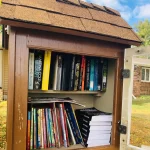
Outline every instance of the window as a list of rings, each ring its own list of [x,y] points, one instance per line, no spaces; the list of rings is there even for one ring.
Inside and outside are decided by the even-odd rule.
[[[140,79],[144,82],[150,82],[150,68],[142,68],[142,79]]]

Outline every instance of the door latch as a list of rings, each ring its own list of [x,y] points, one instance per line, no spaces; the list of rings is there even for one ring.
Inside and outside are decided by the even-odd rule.
[[[118,122],[119,128],[120,129],[118,129],[120,134],[127,134],[127,127],[123,125],[121,125],[121,121]]]
[[[125,78],[129,78],[130,76],[130,70],[128,69],[122,69],[122,77]]]

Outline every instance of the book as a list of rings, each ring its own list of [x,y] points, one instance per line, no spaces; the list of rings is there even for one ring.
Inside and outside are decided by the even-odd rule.
[[[75,71],[74,84],[74,90],[77,91],[79,86],[80,70],[81,60],[80,56],[76,56],[75,67]]]
[[[35,58],[34,65],[35,63],[34,70],[34,83],[33,86],[34,84],[34,89],[37,90],[41,89],[42,81],[43,66],[43,52],[41,51],[36,51],[35,54]]]
[[[90,86],[89,90],[92,91],[94,90],[94,59],[92,57],[90,64]]]
[[[45,50],[44,59],[43,73],[42,80],[42,90],[48,90],[49,84],[49,76],[50,72],[51,58],[51,51],[47,50],[46,52]]]
[[[38,148],[37,147],[37,123],[36,112],[36,108],[33,109],[34,115],[33,119],[34,117],[34,138],[33,136],[34,142],[34,149]]]
[[[80,90],[84,91],[84,86],[85,82],[84,84],[85,78],[85,73],[86,61],[85,56],[82,56],[81,64],[80,71],[80,76],[79,81],[78,90]]]
[[[40,109],[40,122],[41,126],[40,124],[41,128],[41,134],[40,138],[41,144],[41,148],[44,148],[44,133],[43,129],[44,131],[43,127],[44,129],[43,124],[43,109]]]
[[[29,65],[28,78],[29,78],[28,81],[28,88],[29,90],[33,90],[34,76],[34,53],[33,52],[29,52]]]
[[[42,109],[42,114],[43,128],[43,140],[44,148],[47,148],[47,143],[46,130],[46,122],[45,115],[45,111],[46,110]]]
[[[69,81],[69,90],[74,90],[74,84],[75,70],[75,54],[72,58],[71,67]]]
[[[30,131],[31,123],[31,111],[28,111],[28,125],[27,123],[28,128],[27,141],[27,150],[30,150],[30,139],[31,129]]]
[[[34,131],[33,132],[34,128],[33,130],[34,122],[34,111],[32,107],[31,109],[31,125],[30,138],[30,149],[33,149],[34,137],[33,139]]]
[[[99,60],[100,59],[96,58],[94,60],[94,86],[93,90],[96,91],[98,90],[98,74],[99,76],[98,72],[98,68]]]
[[[91,67],[90,62],[90,58],[88,56],[86,59],[86,69],[85,73],[86,71],[85,76],[85,90],[89,90],[90,86],[90,65]]]
[[[55,71],[54,75],[54,79],[53,90],[61,90],[61,84],[62,70],[62,54],[61,56],[60,54],[56,56]]]
[[[37,136],[38,134],[37,138],[38,136],[37,148],[41,148],[41,125],[40,120],[42,119],[40,115],[40,109],[37,109],[37,122],[38,126],[37,127],[38,132]]]

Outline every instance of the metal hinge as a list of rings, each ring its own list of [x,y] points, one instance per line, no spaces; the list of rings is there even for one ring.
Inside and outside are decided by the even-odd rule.
[[[130,76],[130,70],[128,69],[122,69],[122,77],[125,78],[129,78]]]
[[[121,125],[121,121],[118,122],[119,126],[119,130],[118,128],[120,134],[126,134],[127,132],[127,127],[123,125]]]

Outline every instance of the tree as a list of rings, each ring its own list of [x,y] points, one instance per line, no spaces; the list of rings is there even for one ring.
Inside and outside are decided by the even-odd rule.
[[[149,20],[145,20],[143,21],[139,21],[135,26],[135,30],[141,39],[142,39],[144,47],[145,46],[150,45],[150,21]]]

